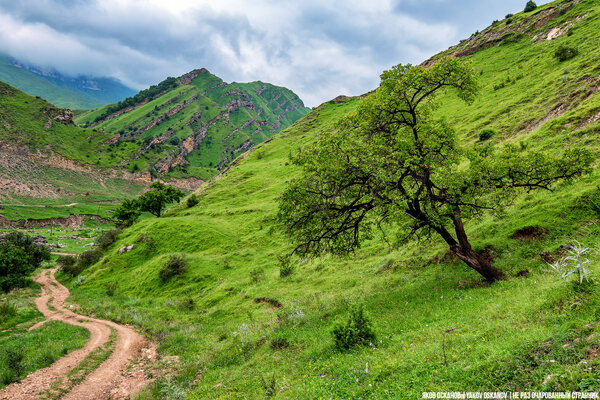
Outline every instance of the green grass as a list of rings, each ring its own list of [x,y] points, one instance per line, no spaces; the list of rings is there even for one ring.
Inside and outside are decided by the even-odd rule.
[[[159,398],[166,393],[186,393],[192,399],[223,398],[420,398],[423,391],[486,391],[497,390],[600,391],[600,294],[596,289],[600,271],[597,255],[590,267],[594,283],[578,286],[549,271],[539,253],[558,254],[561,245],[577,242],[600,249],[600,195],[598,170],[576,182],[558,184],[552,192],[521,193],[512,206],[467,222],[466,229],[476,250],[487,250],[509,278],[489,286],[480,277],[447,254],[447,248],[436,237],[408,240],[394,227],[385,227],[387,242],[380,235],[346,258],[326,256],[315,260],[294,260],[294,273],[281,279],[278,256],[290,250],[276,224],[277,200],[290,180],[300,172],[289,163],[289,154],[329,132],[339,118],[354,110],[358,99],[338,103],[326,103],[248,155],[222,177],[197,191],[200,202],[196,207],[175,206],[160,219],[146,219],[127,229],[99,262],[83,273],[87,278],[73,293],[73,299],[89,314],[139,326],[158,342],[161,355],[180,356],[177,376],[159,382],[149,395]],[[484,127],[498,132],[488,141],[497,145],[511,142],[533,152],[558,153],[566,147],[586,146],[597,154],[599,121],[581,126],[600,110],[600,96],[590,87],[597,82],[598,49],[593,46],[599,34],[600,5],[585,0],[529,36],[474,53],[468,60],[480,74],[481,93],[473,105],[467,106],[445,95],[440,115],[446,117],[466,145],[475,145]],[[335,349],[331,332],[336,321],[345,318],[352,304],[362,304],[372,318],[377,339],[373,346],[340,352]],[[185,275],[162,283],[157,273],[171,254],[185,254],[189,267]],[[588,14],[574,25],[573,34],[550,41],[531,41],[533,35]],[[566,41],[578,47],[581,55],[561,64],[553,58],[555,48]],[[538,234],[524,239],[514,233],[529,226]],[[135,243],[134,251],[117,256],[118,248]],[[155,249],[137,241],[142,235],[155,241]],[[119,282],[113,296],[107,296],[105,286]],[[566,113],[553,115],[551,110],[564,103]],[[514,16],[516,22],[535,13]],[[277,347],[283,338],[290,346]],[[525,269],[530,272],[523,277],[517,275]],[[494,90],[500,81],[506,85]]]
[[[89,333],[86,329],[51,320],[38,329],[30,332],[22,331],[13,333],[7,337],[0,337],[0,387],[3,387],[26,376],[31,372],[48,366],[71,351],[82,347],[89,338]]]

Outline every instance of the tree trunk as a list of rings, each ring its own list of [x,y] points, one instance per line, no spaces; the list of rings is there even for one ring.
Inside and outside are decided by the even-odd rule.
[[[457,257],[484,277],[488,282],[493,282],[501,279],[504,277],[504,273],[499,269],[495,267],[485,260],[475,251],[471,247],[465,248],[459,244],[455,244],[457,245],[451,246],[451,250],[455,253]]]
[[[504,273],[499,269],[491,265],[490,263],[483,259],[481,255],[472,249],[465,232],[459,210],[457,212],[453,218],[458,243],[450,243],[450,249],[455,253],[457,257],[484,277],[488,282],[493,282],[501,279],[504,277]]]

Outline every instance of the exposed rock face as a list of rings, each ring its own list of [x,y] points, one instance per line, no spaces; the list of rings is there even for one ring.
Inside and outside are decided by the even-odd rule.
[[[86,217],[102,223],[112,223],[113,221],[95,215],[83,214],[76,215],[72,214],[67,217],[52,218],[46,219],[32,219],[10,220],[0,215],[0,228],[16,228],[27,229],[33,227],[48,227],[52,226],[56,227],[58,226],[66,228],[78,228],[84,225]]]
[[[201,69],[196,69],[189,72],[183,75],[179,78],[179,82],[183,85],[188,85],[193,80],[201,74],[206,74],[210,72],[208,70],[204,68],[199,68]]]
[[[72,122],[74,115],[72,111],[67,109],[62,109],[59,114],[54,117],[54,119],[62,123],[68,123]]]

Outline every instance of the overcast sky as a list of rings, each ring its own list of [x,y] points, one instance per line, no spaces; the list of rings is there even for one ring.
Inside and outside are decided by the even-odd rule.
[[[243,82],[259,80],[290,88],[300,96],[308,106],[315,106],[340,94],[355,95],[374,89],[383,70],[399,63],[417,64],[487,26],[494,20],[522,10],[527,0],[253,0],[0,0],[0,50],[22,61],[53,68],[67,75],[113,76],[135,89],[142,89],[169,76],[178,76],[192,69],[204,67],[225,80]]]

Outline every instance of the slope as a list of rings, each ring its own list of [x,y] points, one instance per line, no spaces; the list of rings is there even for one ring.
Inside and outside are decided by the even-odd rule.
[[[191,398],[419,398],[428,391],[501,390],[599,391],[600,387],[600,295],[593,285],[573,286],[548,270],[545,263],[563,255],[568,242],[598,247],[600,191],[597,187],[598,171],[574,183],[558,185],[553,192],[525,193],[499,215],[486,215],[467,224],[477,250],[486,252],[511,278],[489,286],[446,253],[446,248],[434,239],[385,241],[378,236],[348,258],[325,257],[315,260],[294,260],[292,275],[280,278],[278,258],[289,246],[276,227],[277,199],[289,180],[299,172],[287,162],[289,153],[333,129],[338,118],[354,110],[358,99],[327,102],[277,136],[240,158],[219,178],[197,192],[201,202],[195,207],[175,206],[164,218],[142,221],[125,231],[101,261],[83,274],[88,278],[72,293],[88,312],[119,321],[134,323],[159,340],[161,354],[180,356],[179,374],[154,388],[154,397],[186,393]],[[474,104],[467,107],[449,96],[440,99],[441,111],[468,146],[478,145],[482,129],[491,129],[493,144],[516,143],[525,151],[553,154],[567,147],[587,146],[597,154],[600,104],[598,73],[600,5],[594,1],[556,1],[527,14],[519,13],[503,27],[526,21],[525,33],[514,40],[498,41],[464,55],[480,75],[481,93]],[[331,328],[335,320],[345,318],[350,304],[363,304],[373,318],[378,340],[369,347],[339,353],[332,345]],[[159,271],[171,254],[184,254],[188,261],[187,273],[163,283],[159,278]],[[578,49],[579,55],[560,63],[553,54],[562,44]],[[106,297],[104,287],[119,282],[114,296]],[[118,256],[119,247],[136,243],[133,251]],[[491,35],[502,23],[498,22],[480,35]],[[598,264],[591,264],[592,276],[598,280]],[[560,36],[549,35],[555,28],[566,33]]]
[[[93,127],[114,136],[107,144],[118,153],[119,165],[128,167],[132,171],[145,171],[165,179],[176,178],[193,178],[205,180],[219,173],[236,157],[251,147],[264,141],[290,125],[309,111],[299,98],[288,89],[261,82],[227,84],[204,68],[190,72],[176,79],[170,78],[119,103],[101,108],[77,117],[77,123],[86,127]]]
[[[57,72],[26,64],[6,55],[0,54],[0,80],[34,96],[39,96],[60,107],[79,110],[96,108],[109,103],[114,103],[132,95],[135,91],[127,87],[114,78],[101,78],[85,76],[73,77],[66,76]]]
[[[104,203],[120,198],[132,196],[140,192],[145,182],[138,180],[130,174],[109,168],[96,168],[97,154],[101,150],[102,144],[111,136],[89,129],[80,129],[72,123],[73,113],[69,110],[57,108],[44,100],[26,94],[0,81],[0,201],[3,205],[3,212],[6,217],[13,219],[40,217],[45,215],[49,217],[66,216],[71,212],[76,214],[96,212],[100,208],[105,209],[115,207]],[[45,209],[15,206],[64,204],[82,203],[71,207]]]

